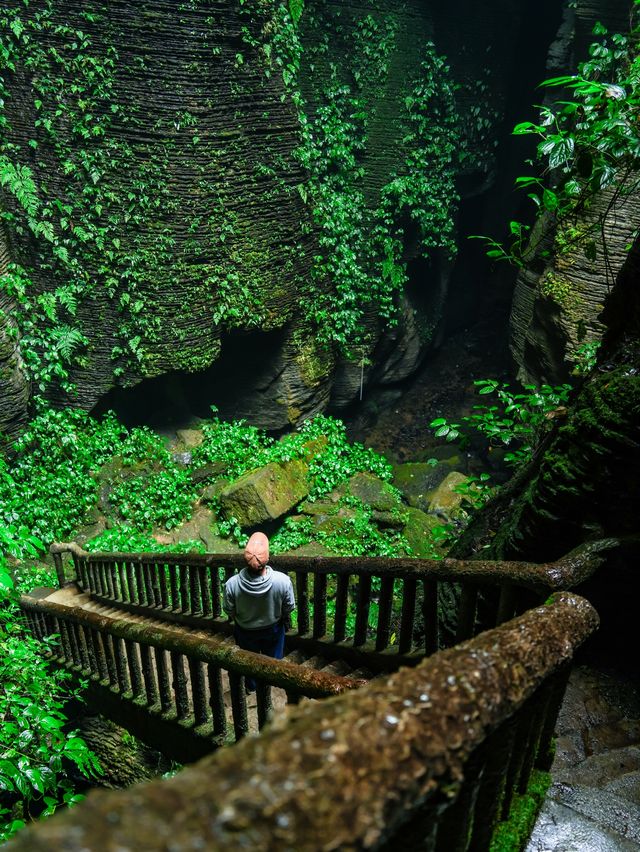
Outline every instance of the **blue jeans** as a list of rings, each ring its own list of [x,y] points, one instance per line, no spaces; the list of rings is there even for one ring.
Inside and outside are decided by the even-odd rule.
[[[248,630],[234,624],[234,638],[236,643],[241,649],[265,655],[277,659],[282,659],[284,652],[285,629],[283,624],[279,622],[264,628]],[[247,676],[246,681],[247,690],[255,690],[255,681]]]

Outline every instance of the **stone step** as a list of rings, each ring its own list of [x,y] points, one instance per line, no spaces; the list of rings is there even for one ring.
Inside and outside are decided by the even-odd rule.
[[[549,796],[555,801],[569,808],[576,813],[589,820],[604,832],[621,838],[625,841],[640,845],[640,807],[608,791],[578,784],[553,783]],[[583,847],[587,849],[599,849],[595,847]]]
[[[322,671],[330,674],[348,677],[352,675],[352,668],[346,661],[338,659],[325,665],[321,670]]]
[[[366,668],[362,667],[352,671],[347,677],[354,679],[371,680],[375,678],[374,673]]]
[[[554,773],[554,779],[560,782],[573,785],[584,785],[601,788],[622,775],[640,770],[640,746],[628,746],[623,748],[614,749],[591,756],[572,766],[568,766],[559,771]]]
[[[606,784],[603,789],[622,799],[629,801],[640,808],[640,770],[636,770],[624,774]]]

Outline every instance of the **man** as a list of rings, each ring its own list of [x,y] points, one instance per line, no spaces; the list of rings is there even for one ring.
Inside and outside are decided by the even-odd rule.
[[[234,623],[234,639],[240,648],[279,659],[283,658],[285,631],[290,625],[290,614],[296,608],[292,583],[288,576],[271,568],[268,564],[269,556],[269,540],[263,532],[256,532],[249,538],[243,554],[247,566],[227,581],[224,588],[223,609]],[[247,678],[247,690],[255,689],[255,683]]]

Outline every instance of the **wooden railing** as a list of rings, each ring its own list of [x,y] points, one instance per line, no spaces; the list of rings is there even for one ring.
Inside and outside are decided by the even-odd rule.
[[[391,671],[403,662],[414,662],[440,648],[439,593],[441,584],[457,584],[460,588],[453,632],[456,641],[463,641],[488,626],[499,624],[546,598],[553,591],[570,588],[594,573],[609,542],[587,545],[552,563],[444,560],[277,556],[273,561],[278,570],[290,573],[296,590],[297,628],[288,637],[289,646],[305,646],[313,652],[350,659],[356,664],[362,663],[361,651],[366,652],[369,667]],[[244,565],[242,554],[191,554],[87,553],[74,544],[56,544],[52,548],[61,584],[65,579],[61,556],[67,551],[72,553],[78,586],[99,601],[130,611],[178,623],[229,632],[230,626],[222,614],[222,591],[225,580]],[[478,596],[481,588],[495,590],[483,599],[482,619],[478,618]]]
[[[146,625],[103,615],[84,609],[23,595],[20,605],[36,638],[54,637],[47,645],[49,655],[57,662],[89,678],[99,693],[98,705],[105,714],[124,724],[134,733],[140,728],[140,737],[172,758],[184,762],[203,755],[232,738],[238,740],[250,731],[245,690],[245,674],[256,680],[257,722],[261,729],[272,713],[272,687],[281,687],[290,703],[297,703],[300,697],[322,698],[361,686],[365,682],[332,675],[246,652],[213,636],[194,635],[186,631]],[[231,734],[224,699],[225,691],[230,696]]]
[[[436,653],[419,664],[335,698],[290,709],[289,724],[269,727],[258,737],[245,739],[232,749],[223,749],[168,781],[158,781],[124,792],[95,792],[74,809],[25,831],[6,847],[9,852],[76,849],[239,849],[377,849],[417,848],[442,852],[488,849],[497,826],[509,818],[515,797],[526,793],[533,770],[549,768],[551,738],[569,664],[576,649],[597,626],[597,614],[587,601],[569,593],[555,594],[548,603],[454,648]]]

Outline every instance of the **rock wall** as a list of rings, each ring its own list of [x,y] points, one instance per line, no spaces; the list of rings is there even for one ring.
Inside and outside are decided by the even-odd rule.
[[[37,385],[45,372],[50,401],[90,409],[114,391],[164,376],[177,386],[194,376],[209,404],[217,402],[218,364],[233,378],[232,351],[249,360],[224,413],[245,414],[260,425],[280,429],[330,405],[339,410],[357,398],[361,383],[393,384],[407,377],[440,340],[455,235],[456,173],[449,183],[436,181],[444,172],[438,155],[454,138],[444,131],[439,145],[433,145],[428,128],[462,113],[457,169],[469,193],[486,190],[495,169],[495,139],[514,80],[516,34],[523,28],[523,12],[498,2],[445,9],[413,0],[368,0],[356,7],[330,0],[308,0],[297,28],[285,21],[287,5],[263,0],[184,0],[55,2],[5,3],[2,135],[0,153],[14,169],[2,192],[11,258],[21,267],[27,298],[15,313],[16,328],[36,327],[29,366]],[[354,147],[353,167],[344,185],[320,200],[336,210],[358,189],[363,207],[328,233],[314,186],[313,163],[299,154],[311,127],[327,125],[327,85],[341,90],[342,105],[354,104],[349,119],[366,127],[366,140]],[[357,326],[368,332],[347,356],[331,342],[339,305],[348,314],[350,307],[338,279],[352,249],[352,234],[361,231],[363,245],[382,222],[373,256],[377,273],[365,257],[358,299],[365,301]],[[388,328],[371,293],[385,275],[407,275],[407,283],[383,297],[399,305],[398,323]],[[26,383],[20,394],[6,397],[7,419],[24,416]],[[350,142],[348,121],[327,157],[324,178],[331,182],[335,149]],[[242,351],[237,341],[264,333],[266,345]],[[403,184],[394,208],[385,201],[388,185],[397,179]],[[434,41],[429,74],[424,79],[425,44]],[[449,82],[457,103],[446,100]],[[439,58],[446,50],[451,72]]]
[[[27,408],[30,391],[29,383],[25,374],[17,340],[18,333],[13,317],[15,310],[15,300],[0,288],[0,447],[16,437],[22,425],[26,422]],[[8,269],[9,258],[2,228],[0,230],[0,275],[4,275]]]
[[[600,317],[606,297],[626,259],[640,220],[640,201],[636,194],[626,195],[613,186],[595,197],[588,208],[571,220],[558,225],[546,217],[537,222],[531,243],[536,247],[526,266],[518,275],[512,303],[510,345],[520,380],[524,382],[556,384],[567,381],[579,356],[578,351],[582,344],[599,341],[604,330]],[[623,0],[613,3],[579,2],[575,11],[568,10],[549,56],[549,77],[573,72],[578,63],[587,57],[594,24],[600,20],[613,32],[626,32],[629,26],[629,4]]]

